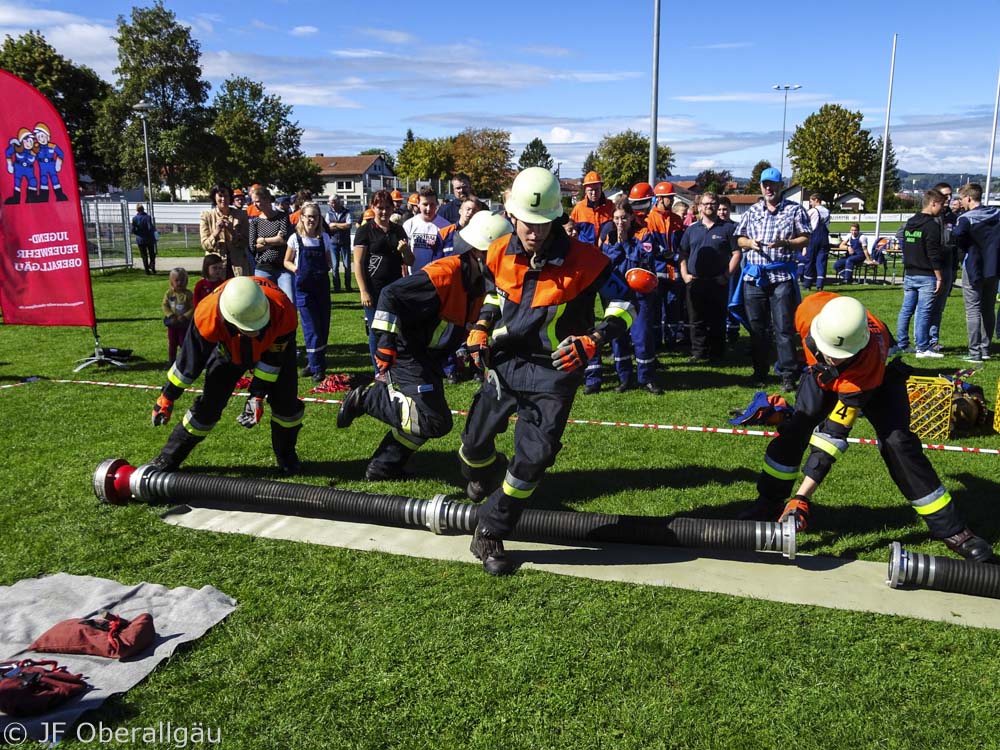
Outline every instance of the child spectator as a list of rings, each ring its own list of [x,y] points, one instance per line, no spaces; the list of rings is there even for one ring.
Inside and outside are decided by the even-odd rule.
[[[193,295],[193,307],[195,307],[216,288],[226,280],[226,264],[222,257],[214,253],[205,254],[202,269],[202,277],[195,285]]]
[[[175,361],[178,348],[182,345],[194,311],[193,294],[187,287],[188,275],[185,269],[178,267],[171,270],[169,278],[169,287],[162,300],[163,322],[168,332],[169,360],[171,364]]]

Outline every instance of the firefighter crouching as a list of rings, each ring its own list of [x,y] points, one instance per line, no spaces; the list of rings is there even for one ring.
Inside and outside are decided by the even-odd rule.
[[[477,320],[484,296],[483,260],[485,251],[494,240],[510,234],[514,228],[501,216],[482,211],[472,217],[467,226],[454,233],[453,254],[425,266],[418,272],[393,283],[381,291],[372,326],[378,337],[376,361],[386,380],[352,390],[343,401],[338,413],[337,426],[345,429],[361,414],[367,414],[391,426],[370,461],[365,474],[367,480],[399,479],[404,476],[404,466],[412,454],[429,439],[441,437],[450,432],[454,423],[442,387],[443,365],[448,356],[465,343],[469,327]]]
[[[466,342],[472,362],[484,373],[484,384],[475,397],[461,437],[460,462],[470,500],[487,499],[481,508],[470,551],[482,562],[487,574],[500,575],[513,572],[501,541],[516,525],[523,500],[529,498],[562,446],[560,440],[586,364],[601,345],[628,331],[636,313],[626,282],[612,268],[608,258],[593,246],[570,238],[555,221],[563,215],[558,179],[543,168],[531,167],[516,175],[505,207],[514,224],[514,233],[491,243],[486,257],[486,301]],[[507,429],[510,415],[517,414],[514,430],[514,454],[500,487],[498,466],[502,463],[495,450],[494,437]],[[608,298],[604,319],[595,326],[594,303],[599,291]]]
[[[933,538],[941,540],[952,551],[971,561],[996,563],[990,544],[967,528],[949,494],[923,452],[920,441],[909,427],[910,412],[906,389],[907,367],[898,359],[885,363],[893,340],[885,324],[869,313],[858,300],[822,291],[808,297],[796,308],[795,327],[802,339],[809,370],[799,383],[794,414],[769,444],[757,485],[760,498],[742,517],[763,520],[793,516],[800,531],[808,526],[810,499],[839,456],[848,448],[847,436],[861,411],[876,430],[881,455],[895,484],[925,522]],[[807,445],[811,450],[802,470],[805,475],[795,495],[783,506],[799,471],[799,463]]]
[[[151,464],[163,470],[176,470],[193,448],[205,438],[218,421],[237,382],[247,370],[251,369],[250,396],[236,422],[247,428],[255,427],[262,418],[265,397],[271,408],[271,439],[279,470],[284,474],[294,474],[301,469],[295,449],[304,414],[304,404],[297,396],[295,345],[297,319],[295,306],[273,282],[262,278],[243,276],[226,281],[201,302],[195,310],[193,323],[152,412],[153,426],[169,423],[175,400],[205,371],[204,391],[171,434],[165,446]]]

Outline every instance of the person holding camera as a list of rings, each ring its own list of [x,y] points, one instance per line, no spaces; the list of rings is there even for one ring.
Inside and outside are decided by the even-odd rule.
[[[226,278],[250,274],[248,255],[249,239],[249,227],[247,217],[245,213],[232,207],[232,191],[227,185],[217,184],[210,192],[212,208],[201,213],[200,222],[200,239],[202,247],[206,254],[214,253],[223,259],[226,265]]]

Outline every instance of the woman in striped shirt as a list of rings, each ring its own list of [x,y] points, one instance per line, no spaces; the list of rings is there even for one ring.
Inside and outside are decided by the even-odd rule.
[[[274,209],[271,195],[266,188],[258,186],[252,190],[251,194],[254,206],[261,212],[250,220],[250,244],[256,260],[255,276],[274,280],[289,299],[294,301],[294,275],[284,267],[284,261],[288,239],[291,233],[291,226],[288,214]]]

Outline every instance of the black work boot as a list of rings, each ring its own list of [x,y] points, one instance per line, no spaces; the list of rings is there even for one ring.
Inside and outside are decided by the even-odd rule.
[[[783,511],[784,506],[781,500],[760,497],[750,506],[737,515],[737,520],[768,521],[776,521]]]
[[[996,564],[1000,563],[997,559],[991,547],[988,542],[971,531],[970,527],[966,527],[956,534],[942,540],[951,551],[972,562]]]
[[[474,502],[480,502],[500,486],[502,474],[506,471],[507,459],[504,454],[498,452],[492,464],[485,468],[489,473],[477,479],[469,481],[466,488],[467,497]]]
[[[298,436],[302,426],[301,424],[291,427],[283,427],[272,421],[271,426],[271,437],[272,449],[275,455],[279,473],[286,477],[301,472],[301,464],[297,455],[296,448]]]
[[[158,456],[149,463],[164,471],[176,471],[191,452],[203,439],[188,432],[182,424],[178,424],[171,433],[170,437]]]
[[[362,387],[358,387],[351,390],[341,403],[337,413],[336,426],[339,428],[346,428],[350,426],[354,420],[365,413],[363,402],[365,394],[371,386],[367,385]]]
[[[63,202],[69,200],[60,186],[52,190],[55,195],[58,202]]]
[[[477,525],[470,547],[472,554],[483,563],[483,567],[486,573],[495,576],[507,575],[513,573],[514,569],[513,565],[506,555],[502,540],[496,537],[490,532]]]

